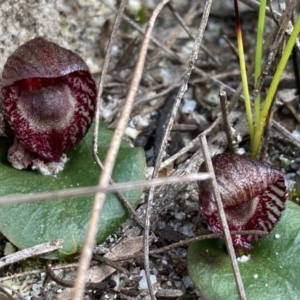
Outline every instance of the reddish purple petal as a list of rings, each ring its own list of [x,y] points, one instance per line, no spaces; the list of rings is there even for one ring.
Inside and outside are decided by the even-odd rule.
[[[91,125],[95,113],[96,93],[96,85],[84,61],[75,53],[59,46],[42,38],[36,38],[19,47],[8,59],[3,72],[2,91],[4,102],[4,109],[5,117],[16,136],[28,150],[37,155],[45,161],[59,161],[63,153],[73,148],[84,136]]]
[[[274,169],[268,164],[257,161],[230,153],[224,153],[216,156],[212,159],[229,227],[230,231],[253,230],[261,230],[270,232],[279,220],[282,212],[284,210],[286,198],[286,188],[284,182],[284,178],[282,173]],[[222,232],[217,210],[213,198],[210,187],[206,182],[199,182],[199,207],[212,231],[216,233]],[[238,247],[252,249],[251,243],[259,239],[258,235],[237,235],[232,237],[234,245]],[[205,171],[205,165],[201,164],[200,171]]]

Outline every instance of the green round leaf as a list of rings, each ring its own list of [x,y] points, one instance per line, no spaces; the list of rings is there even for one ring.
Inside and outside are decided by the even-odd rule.
[[[78,253],[82,246],[93,201],[93,195],[83,197],[74,197],[66,199],[56,199],[33,203],[0,206],[0,231],[14,244],[21,249],[57,239],[64,239],[63,248],[55,255],[64,256]],[[96,185],[100,175],[100,170],[94,161],[92,154],[92,129],[76,148],[66,154],[69,159],[64,170],[56,176],[47,176],[28,170],[19,171],[11,167],[6,158],[8,147],[8,141],[4,138],[0,138],[0,180],[1,184],[0,191],[0,196],[16,194],[24,194]],[[130,182],[144,179],[145,169],[145,158],[142,149],[130,147],[127,142],[123,142],[120,149],[112,176],[115,182]],[[101,243],[120,226],[128,216],[128,212],[115,194],[111,193],[107,195],[104,207],[98,227],[97,243]],[[103,161],[113,134],[101,124],[99,139],[99,156]],[[141,196],[141,189],[122,192],[134,207]]]
[[[300,210],[299,206],[287,200],[286,208],[280,221],[271,233],[267,236],[254,243],[250,260],[246,262],[238,262],[245,288],[246,294],[248,300],[272,299],[300,299],[300,225]],[[190,244],[188,251],[188,268],[189,274],[197,289],[201,292],[205,299],[213,300],[234,299],[239,299],[236,288],[233,274],[228,255],[227,255],[224,243],[219,240],[207,240]]]

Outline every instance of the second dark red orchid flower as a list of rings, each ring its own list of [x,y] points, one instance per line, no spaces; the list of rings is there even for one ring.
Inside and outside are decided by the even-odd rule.
[[[283,174],[266,163],[231,153],[223,153],[212,158],[214,169],[230,231],[253,230],[261,230],[270,232],[279,220],[284,209],[287,195]],[[208,225],[214,233],[221,233],[222,231],[217,209],[212,193],[210,185],[207,181],[198,182],[199,190],[199,207]],[[239,248],[252,249],[251,243],[262,237],[258,235],[233,235],[232,240],[235,247]],[[200,167],[199,172],[207,171],[204,162]]]

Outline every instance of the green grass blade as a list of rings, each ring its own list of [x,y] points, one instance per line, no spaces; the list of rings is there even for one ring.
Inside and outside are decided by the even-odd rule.
[[[255,68],[254,81],[254,85],[256,85],[258,79],[261,73],[262,54],[263,48],[263,38],[265,19],[266,4],[267,0],[260,0],[260,4],[257,29],[256,46],[255,59]],[[254,101],[255,115],[255,123],[256,127],[259,120],[260,114],[260,101],[261,103],[260,94],[258,94]]]
[[[251,145],[252,145],[254,136],[254,128],[253,123],[251,106],[249,92],[247,76],[245,61],[244,52],[243,42],[239,14],[237,1],[235,1],[235,5],[236,27],[237,41],[238,47],[238,51],[240,67],[242,83],[245,105],[247,119],[250,137],[251,141]]]
[[[266,97],[265,102],[260,115],[260,119],[257,126],[255,133],[254,140],[252,146],[252,157],[257,158],[258,156],[264,127],[272,104],[273,98],[275,94],[284,69],[289,58],[295,43],[300,31],[300,14],[295,25],[292,33],[288,40],[288,41],[281,58],[278,65],[272,81],[268,92]]]

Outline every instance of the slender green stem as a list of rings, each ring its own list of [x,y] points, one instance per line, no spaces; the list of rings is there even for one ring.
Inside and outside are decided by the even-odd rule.
[[[251,143],[252,146],[254,135],[254,128],[253,123],[251,106],[249,93],[247,75],[245,61],[243,42],[241,28],[239,13],[238,6],[238,2],[235,0],[234,3],[235,10],[236,24],[236,31],[237,37],[238,51],[240,67],[242,83],[246,113],[249,131]]]
[[[263,38],[265,19],[266,4],[266,0],[260,0],[260,4],[257,29],[256,48],[255,57],[255,67],[254,82],[254,86],[255,86],[260,75],[261,71],[262,56],[263,46]],[[260,94],[258,94],[255,99],[254,103],[255,113],[255,125],[256,127],[259,120],[260,114],[260,107],[261,103]]]
[[[293,32],[289,38],[281,58],[278,65],[272,81],[268,92],[265,101],[264,105],[261,112],[260,117],[255,133],[254,140],[252,146],[252,157],[257,158],[259,153],[260,146],[264,128],[273,100],[275,94],[282,74],[289,58],[295,43],[300,31],[300,14],[294,27]]]

